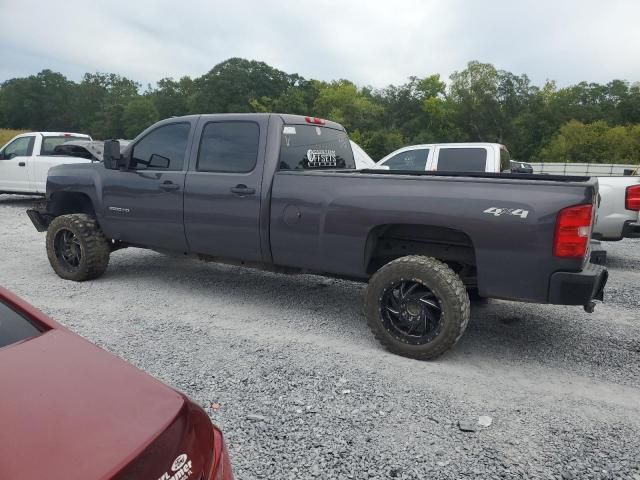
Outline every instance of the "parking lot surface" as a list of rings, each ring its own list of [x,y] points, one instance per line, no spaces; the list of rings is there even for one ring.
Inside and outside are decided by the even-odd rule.
[[[610,277],[603,304],[591,315],[576,307],[525,304],[499,301],[473,305],[469,328],[458,345],[436,361],[422,362],[395,356],[382,349],[368,331],[362,309],[365,285],[308,275],[288,276],[214,264],[132,248],[113,253],[106,275],[87,283],[66,282],[55,275],[47,260],[43,235],[35,231],[25,212],[34,199],[0,194],[0,283],[76,332],[184,392],[201,404],[225,433],[237,479],[366,478],[542,478],[547,479],[618,478],[640,480],[640,240],[607,243]],[[459,422],[475,422],[479,416],[491,416],[491,425],[472,432],[460,431]]]

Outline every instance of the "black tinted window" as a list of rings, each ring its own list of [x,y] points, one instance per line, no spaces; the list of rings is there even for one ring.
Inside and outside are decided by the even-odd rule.
[[[232,172],[242,173],[252,171],[255,167],[257,160],[259,137],[259,126],[252,122],[214,122],[206,125],[203,131],[199,149],[197,167],[197,171]]]
[[[322,169],[355,169],[355,163],[350,143],[346,132],[324,127],[309,125],[286,125],[283,129],[280,157],[280,169],[311,169],[315,170]]]
[[[179,123],[161,126],[148,134],[135,145],[133,150],[131,167],[137,169],[172,170],[182,170],[185,156],[190,127],[189,123]]]
[[[0,301],[0,348],[35,336],[39,335],[40,331],[31,323],[5,304]]]
[[[418,149],[401,152],[395,155],[381,165],[389,167],[392,170],[424,171],[426,167],[427,157],[428,159],[429,149]]]
[[[437,164],[437,171],[463,172],[485,172],[487,153],[485,148],[442,148],[439,152]]]

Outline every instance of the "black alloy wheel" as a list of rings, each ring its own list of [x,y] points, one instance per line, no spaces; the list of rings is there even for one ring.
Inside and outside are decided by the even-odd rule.
[[[440,299],[424,284],[415,280],[402,280],[393,284],[383,292],[380,302],[380,312],[384,328],[397,339],[405,343],[413,345],[423,345],[430,342],[439,334],[443,318],[443,312]]]
[[[61,229],[56,232],[54,243],[54,249],[56,256],[60,263],[66,267],[70,271],[75,271],[79,269],[82,258],[82,250],[79,238],[71,230],[65,229]]]

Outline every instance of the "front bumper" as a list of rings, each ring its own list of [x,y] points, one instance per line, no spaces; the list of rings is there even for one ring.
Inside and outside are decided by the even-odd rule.
[[[587,305],[594,300],[603,300],[604,296],[604,290],[608,277],[608,272],[606,268],[600,265],[596,265],[592,263],[588,263],[586,267],[580,272],[556,272],[551,275],[549,291],[549,303],[561,305]]]
[[[640,238],[640,222],[627,221],[624,225],[623,230],[622,236],[625,238]]]

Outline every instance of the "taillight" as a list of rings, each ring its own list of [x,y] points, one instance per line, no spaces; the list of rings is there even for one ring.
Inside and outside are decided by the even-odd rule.
[[[556,257],[571,258],[584,258],[587,252],[593,219],[593,206],[590,204],[583,204],[562,209],[558,214],[556,222],[553,253]]]
[[[210,473],[207,479],[212,480],[232,480],[234,479],[231,467],[229,455],[222,435],[220,431],[214,428],[213,451],[213,460]]]
[[[640,185],[634,185],[636,186],[631,186],[626,189],[625,204],[625,208],[628,210],[640,211]]]

